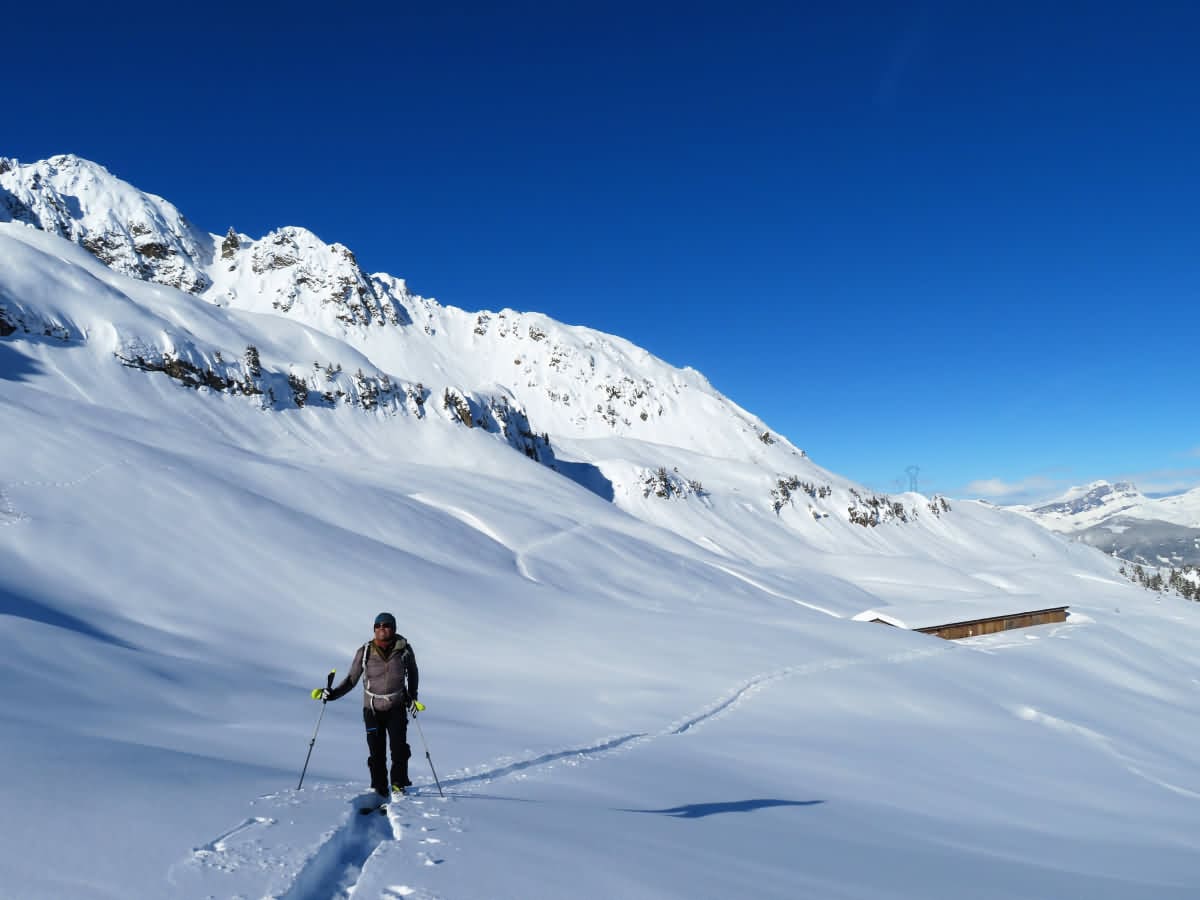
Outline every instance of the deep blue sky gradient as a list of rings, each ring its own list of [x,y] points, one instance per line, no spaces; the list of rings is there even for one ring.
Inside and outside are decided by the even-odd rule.
[[[365,268],[405,277],[414,291],[466,309],[516,307],[621,335],[677,365],[690,365],[828,467],[886,492],[907,486],[906,466],[921,466],[920,489],[1006,500],[1098,478],[1131,477],[1150,490],[1200,485],[1196,348],[1200,338],[1200,8],[1176,3],[919,3],[818,4],[377,4],[64,7],[6,10],[3,155],[31,161],[65,151],[91,158],[142,189],[165,196],[203,229],[260,234],[289,223],[352,247]]]

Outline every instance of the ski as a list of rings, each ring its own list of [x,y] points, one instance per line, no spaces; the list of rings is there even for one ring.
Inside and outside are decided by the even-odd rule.
[[[388,800],[388,796],[378,793],[373,792],[363,796],[356,804],[359,814],[365,816],[376,812],[385,813]]]
[[[358,810],[359,814],[365,816],[377,812],[382,815],[386,813],[390,802],[385,800],[377,804],[372,804],[360,807]],[[397,802],[401,798],[410,792],[406,789],[405,791],[395,792],[392,795],[391,803]]]
[[[388,799],[376,794],[372,794],[366,798],[366,803],[358,808],[358,814],[365,816],[375,812],[382,814],[386,814],[389,803]],[[394,803],[403,797],[411,791],[411,787],[403,787],[398,790],[392,791],[390,795],[390,802]]]

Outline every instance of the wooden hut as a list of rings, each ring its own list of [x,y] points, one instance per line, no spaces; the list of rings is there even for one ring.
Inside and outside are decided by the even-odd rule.
[[[1068,606],[1046,607],[1025,602],[1035,598],[1016,595],[973,599],[957,601],[900,603],[877,610],[868,610],[855,616],[855,620],[879,623],[932,635],[951,640],[972,637],[1038,625],[1063,622],[1068,618]]]

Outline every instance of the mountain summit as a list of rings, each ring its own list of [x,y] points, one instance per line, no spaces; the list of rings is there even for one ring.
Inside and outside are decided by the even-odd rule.
[[[1030,508],[1029,512],[1049,527],[1056,530],[1069,531],[1094,524],[1103,519],[1132,509],[1148,501],[1131,482],[1110,483],[1101,479],[1086,486],[1072,488],[1055,501]]]
[[[1109,482],[1101,480],[1085,486],[1072,488],[1056,500],[1046,504],[1011,508],[1051,529],[1126,560],[1156,567],[1200,564],[1200,489],[1169,497],[1155,499],[1147,498],[1130,482]]]
[[[212,284],[206,271],[213,261],[212,238],[194,227],[166,200],[140,191],[110,174],[104,167],[73,155],[61,155],[25,166],[16,160],[0,157],[0,221],[22,222],[77,243],[118,273],[198,294]]]

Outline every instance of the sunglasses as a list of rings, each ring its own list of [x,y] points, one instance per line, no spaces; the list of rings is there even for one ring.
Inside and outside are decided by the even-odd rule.
[[[395,625],[387,623],[376,623],[374,626],[375,629],[385,628],[388,629],[394,629]]]

